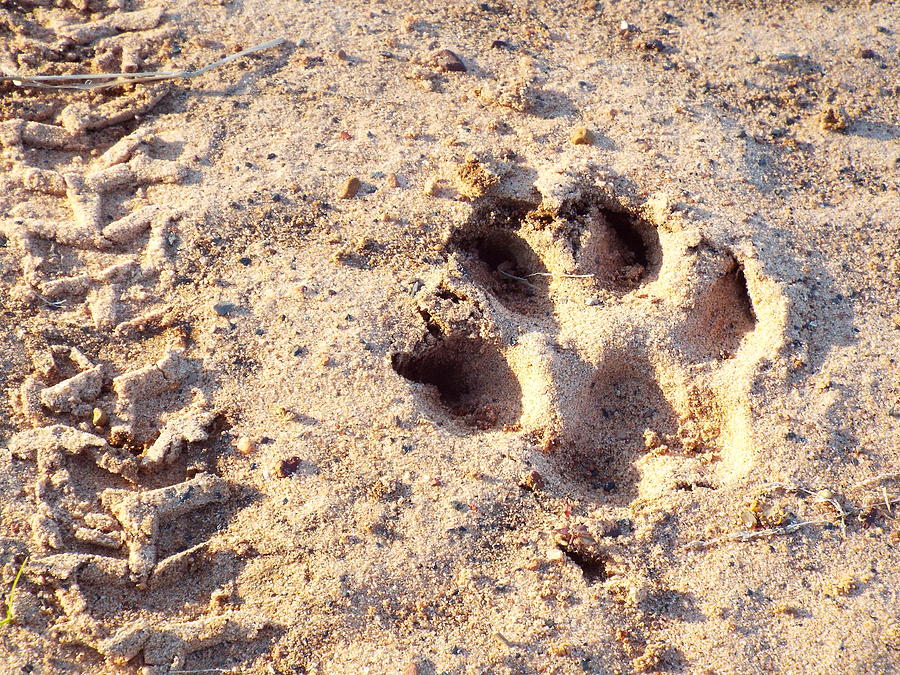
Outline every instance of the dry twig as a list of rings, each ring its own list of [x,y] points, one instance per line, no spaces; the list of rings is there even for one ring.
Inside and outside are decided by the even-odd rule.
[[[877,503],[883,504],[889,517],[893,518],[892,504],[900,504],[900,495],[890,494],[883,485],[874,502],[870,497],[869,503],[861,506],[851,503],[845,507],[839,502],[832,491],[827,489],[815,490],[791,483],[774,482],[764,486],[763,493],[778,490],[805,495],[813,498],[814,502],[826,504],[832,507],[839,517],[842,531],[846,535],[846,517],[855,515],[860,518]],[[744,530],[705,540],[694,540],[680,546],[678,550],[696,550],[727,542],[743,542],[793,533],[806,526],[811,525],[831,523],[827,518],[822,520],[802,521],[778,527],[756,530]],[[892,472],[879,475],[861,482],[850,487],[851,490],[866,487],[870,487],[882,481],[900,478],[900,472]]]
[[[130,73],[101,73],[58,75],[7,75],[0,77],[0,81],[12,82],[15,86],[42,88],[76,90],[90,90],[107,88],[130,84],[156,82],[165,80],[194,78],[212,69],[235,60],[243,56],[277,46],[285,42],[285,38],[279,38],[249,48],[223,58],[194,71],[149,71]]]
[[[809,521],[803,521],[779,527],[756,530],[744,530],[705,540],[694,540],[679,547],[680,550],[696,550],[706,548],[721,543],[733,541],[738,542],[748,541],[793,533],[806,526],[830,523],[829,519]]]

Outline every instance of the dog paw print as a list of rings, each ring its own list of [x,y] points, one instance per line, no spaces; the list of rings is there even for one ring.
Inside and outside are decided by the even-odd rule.
[[[752,465],[749,392],[758,362],[778,349],[783,335],[785,301],[747,247],[729,250],[649,209],[629,208],[603,187],[585,187],[586,180],[573,177],[573,184],[553,193],[568,195],[564,200],[485,197],[474,202],[470,220],[447,238],[450,272],[416,294],[417,309],[425,324],[423,335],[392,356],[392,365],[436,422],[468,434],[518,431],[535,440],[549,458],[550,468],[568,487],[589,496],[626,500],[661,489],[657,476],[664,475],[671,486],[681,477],[714,474],[719,481],[743,475]]]

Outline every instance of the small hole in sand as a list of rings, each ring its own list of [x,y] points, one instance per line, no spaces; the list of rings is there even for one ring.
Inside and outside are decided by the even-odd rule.
[[[607,578],[605,561],[601,556],[584,551],[580,551],[568,546],[559,546],[565,555],[580,568],[586,581],[589,585],[601,580]]]
[[[580,272],[593,274],[597,287],[619,294],[624,294],[652,279],[659,269],[661,262],[661,247],[656,229],[641,218],[625,212],[612,210],[592,205],[578,218],[586,224],[587,236],[578,257]]]
[[[757,321],[747,284],[744,268],[736,259],[732,259],[726,272],[710,286],[706,293],[702,295],[694,309],[694,326],[695,338],[694,342],[703,358],[732,358],[738,350],[745,335],[754,330]]]
[[[530,204],[514,201],[493,201],[476,209],[467,226],[451,238],[451,242],[465,254],[464,264],[468,272],[478,284],[489,291],[507,308],[520,314],[533,316],[547,314],[550,310],[547,277],[534,274],[546,274],[547,270],[540,258],[531,246],[517,231],[528,212],[534,207]]]
[[[514,424],[521,414],[521,390],[518,381],[496,347],[476,338],[446,338],[413,353],[397,353],[392,358],[393,369],[405,379],[430,386],[432,403],[472,426],[484,430]]]

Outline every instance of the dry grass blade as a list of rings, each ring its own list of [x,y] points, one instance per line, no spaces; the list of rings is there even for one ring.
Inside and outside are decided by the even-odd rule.
[[[75,90],[90,90],[107,88],[130,84],[155,82],[173,79],[187,79],[199,76],[215,68],[247,55],[277,46],[285,42],[285,38],[278,38],[249,48],[223,58],[194,71],[150,71],[131,73],[110,73],[55,75],[8,75],[0,77],[0,81],[12,82],[15,86],[41,88]]]
[[[15,577],[6,601],[7,608],[5,618],[0,621],[0,626],[3,626],[11,622],[15,619],[13,612],[13,602],[16,589],[23,572],[28,559],[27,556],[23,561]]]

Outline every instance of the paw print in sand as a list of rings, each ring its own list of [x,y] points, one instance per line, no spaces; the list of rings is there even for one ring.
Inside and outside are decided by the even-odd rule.
[[[547,454],[549,468],[567,488],[590,498],[600,496],[614,502],[652,494],[683,479],[726,480],[744,475],[752,463],[749,395],[757,365],[781,345],[786,307],[776,285],[764,275],[749,246],[726,249],[680,223],[659,204],[629,209],[602,184],[586,188],[587,179],[570,173],[541,185],[541,200],[490,196],[475,201],[469,222],[452,233],[447,242],[450,271],[417,293],[417,309],[426,326],[422,337],[392,356],[393,369],[408,381],[434,420],[460,433],[523,432]]]

